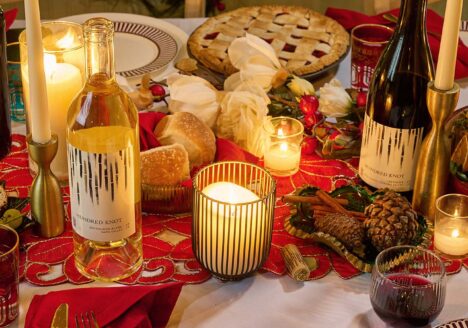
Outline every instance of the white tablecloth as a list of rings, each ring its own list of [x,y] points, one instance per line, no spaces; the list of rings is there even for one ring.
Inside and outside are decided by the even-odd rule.
[[[324,278],[299,284],[287,276],[280,277],[269,273],[258,274],[237,282],[222,282],[214,278],[202,284],[184,286],[169,323],[168,327],[221,327],[225,328],[256,327],[376,327],[387,327],[377,316],[372,309],[368,293],[370,274],[365,274],[349,280],[342,280],[333,272]],[[468,318],[468,271],[462,267],[462,272],[448,277],[447,295],[444,309],[432,326],[460,318]],[[39,287],[24,283],[20,284],[20,317],[12,327],[23,327],[28,306],[35,294],[43,294],[53,290],[99,286],[108,286],[112,284],[95,283],[79,286],[65,284],[49,287]],[[189,34],[205,19],[168,19],[168,21],[178,26]],[[349,85],[350,73],[350,56],[348,55],[340,65],[335,75],[345,85]],[[458,108],[468,105],[468,79],[459,82],[461,93]]]

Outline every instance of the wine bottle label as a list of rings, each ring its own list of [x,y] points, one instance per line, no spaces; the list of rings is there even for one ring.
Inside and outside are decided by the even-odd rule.
[[[136,231],[135,223],[134,170],[133,149],[129,147],[114,153],[95,153],[83,151],[68,144],[70,196],[71,202],[72,224],[74,231],[84,238],[91,240],[104,242],[121,240],[130,236]]]
[[[374,121],[366,114],[364,121],[364,127],[360,158],[359,171],[360,177],[368,184],[376,188],[389,188],[401,192],[413,190],[415,171],[423,137],[423,128],[409,129],[401,129],[385,126]]]

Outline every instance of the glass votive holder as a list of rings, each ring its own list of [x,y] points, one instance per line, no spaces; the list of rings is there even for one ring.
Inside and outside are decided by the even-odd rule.
[[[19,292],[19,274],[18,270],[19,264],[19,237],[15,230],[5,225],[0,225],[0,327],[8,326],[11,323],[17,318],[18,314]]]
[[[44,53],[44,66],[47,90],[48,107],[51,120],[51,129],[58,137],[58,151],[51,165],[52,171],[59,180],[66,183],[68,179],[67,148],[66,137],[67,115],[70,104],[83,86],[85,81],[85,59],[83,34],[81,25],[76,23],[61,21],[50,21],[41,24]],[[29,95],[28,54],[26,33],[24,30],[19,36],[20,50],[21,72],[24,105],[26,110],[27,130],[29,131],[28,113],[30,108]],[[32,173],[37,173],[36,164],[30,159],[29,164]]]
[[[379,317],[390,326],[426,326],[438,316],[444,307],[446,290],[446,275],[444,262],[435,254],[424,248],[413,246],[396,246],[385,249],[377,255],[372,272],[370,291],[369,293],[372,307]]]
[[[373,24],[362,24],[353,28],[351,32],[351,84],[353,88],[359,91],[367,92],[374,71],[382,52],[386,46],[393,33],[393,29],[385,25]]]
[[[270,250],[273,226],[276,186],[275,181],[271,175],[261,167],[248,163],[228,161],[215,163],[204,168],[194,177],[193,184],[194,191],[193,200],[192,245],[194,254],[203,267],[209,271],[216,277],[223,280],[239,280],[251,274],[260,268],[266,260]]]
[[[448,194],[438,198],[436,201],[435,224],[434,231],[434,245],[436,250],[451,257],[464,257],[468,255],[468,196],[461,194]]]
[[[25,111],[23,101],[23,94],[21,76],[21,66],[19,52],[19,42],[12,42],[7,44],[7,49],[8,79],[10,99],[10,114],[12,121],[25,123]]]
[[[289,176],[295,174],[299,169],[301,154],[301,145],[303,138],[304,127],[302,123],[296,119],[283,116],[271,118],[266,121],[263,127],[266,133],[266,136],[264,152],[264,166],[273,176]]]

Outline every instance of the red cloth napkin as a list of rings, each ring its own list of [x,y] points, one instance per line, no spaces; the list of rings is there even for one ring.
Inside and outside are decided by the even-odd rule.
[[[146,113],[139,113],[140,137],[140,147],[141,151],[146,150],[160,146],[160,144],[153,132],[158,122],[166,115],[158,112],[148,112]],[[252,154],[246,151],[231,141],[221,138],[217,138],[216,141],[217,150],[216,152],[215,161],[242,161],[257,164],[259,159]]]
[[[140,328],[165,327],[181,291],[183,283],[178,282],[169,284],[156,286],[130,286],[99,288],[78,288],[62,291],[50,292],[44,295],[35,295],[30,305],[26,316],[25,327],[30,328],[49,327],[57,307],[62,303],[69,303],[69,323],[74,321],[75,314],[93,310],[95,314],[100,327],[121,328],[136,327]]]
[[[4,11],[4,16],[5,20],[6,30],[7,30],[10,28],[14,21],[17,15],[18,11],[17,7],[12,9]]]
[[[143,151],[154,148],[161,146],[154,134],[154,130],[156,126],[159,122],[165,115],[164,113],[154,112],[148,112],[144,113],[139,113],[139,124],[140,150]]]
[[[373,16],[369,16],[358,12],[344,9],[332,8],[328,8],[325,14],[339,22],[342,25],[349,31],[356,26],[365,23],[371,23],[393,26],[395,25],[383,17],[384,13]],[[465,46],[461,40],[459,40],[457,58],[455,77],[457,79],[468,77],[468,47]],[[435,12],[431,10],[428,10],[426,19],[428,31],[440,34],[442,34],[443,18]],[[440,46],[440,38],[428,32],[428,38],[432,55],[436,65]],[[399,9],[396,9],[386,12],[399,17]]]

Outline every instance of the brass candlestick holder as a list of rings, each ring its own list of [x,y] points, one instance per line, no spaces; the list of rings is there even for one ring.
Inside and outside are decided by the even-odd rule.
[[[38,172],[32,184],[30,191],[31,210],[32,216],[36,223],[36,232],[43,237],[51,238],[60,235],[64,230],[65,217],[61,189],[58,180],[52,172],[50,168],[51,162],[57,153],[58,141],[57,135],[53,134],[51,140],[44,144],[33,142],[31,135],[28,136],[28,148],[31,159],[38,165]]]
[[[446,133],[444,124],[449,116],[454,110],[457,104],[459,96],[459,87],[455,82],[452,89],[448,90],[440,90],[435,87],[433,82],[429,82],[427,92],[427,105],[432,121],[432,127],[428,134],[423,141],[417,167],[413,195],[413,200],[412,204],[415,210],[426,216],[429,220],[433,221],[435,213],[435,203],[437,198],[446,192],[448,178],[450,155],[450,143]]]

